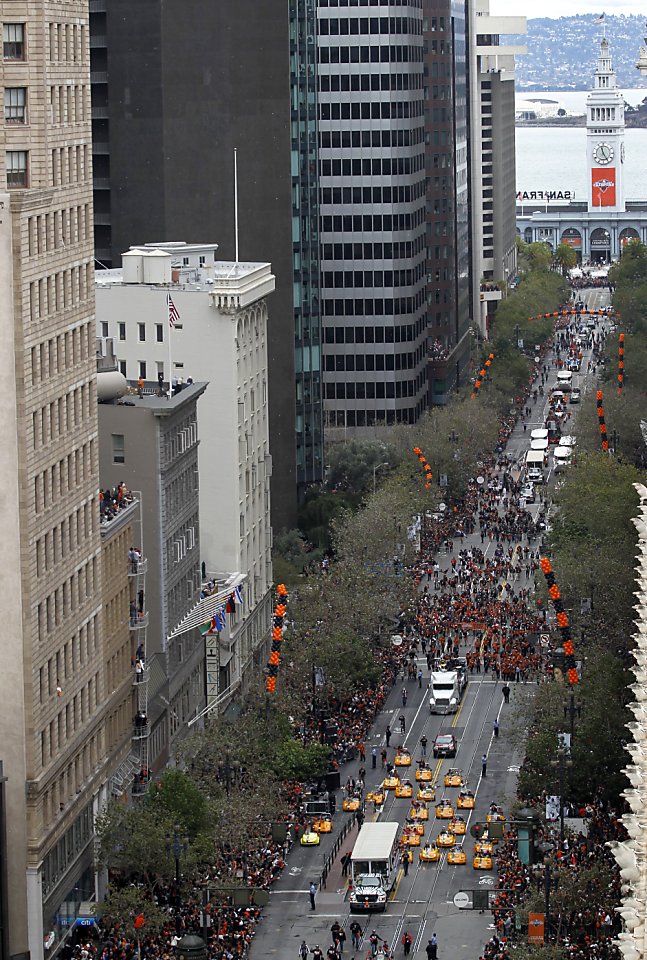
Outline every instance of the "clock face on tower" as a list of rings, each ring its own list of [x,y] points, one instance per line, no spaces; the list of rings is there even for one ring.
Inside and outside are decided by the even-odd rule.
[[[614,154],[614,149],[609,143],[601,142],[594,147],[593,155],[596,162],[601,165],[609,164],[613,160]]]

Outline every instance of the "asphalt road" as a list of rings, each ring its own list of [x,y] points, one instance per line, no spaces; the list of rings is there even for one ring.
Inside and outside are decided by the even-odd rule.
[[[455,800],[459,790],[442,788],[443,777],[448,767],[458,767],[476,796],[475,811],[462,811],[468,821],[468,833],[462,840],[468,856],[466,866],[449,866],[443,853],[439,864],[420,864],[417,848],[407,877],[401,872],[385,914],[357,915],[367,934],[356,956],[365,957],[368,951],[368,937],[372,929],[402,957],[401,937],[406,930],[413,936],[412,957],[425,957],[424,946],[434,931],[438,938],[440,960],[476,960],[493,931],[490,914],[456,908],[453,896],[461,890],[494,889],[495,872],[475,871],[471,864],[473,841],[469,834],[469,824],[484,819],[492,801],[508,810],[515,795],[517,775],[523,752],[522,737],[516,736],[515,723],[519,723],[516,704],[533,695],[535,684],[512,684],[511,703],[504,706],[500,683],[482,674],[471,677],[458,714],[447,717],[429,715],[426,660],[418,661],[425,676],[421,690],[416,682],[397,683],[367,740],[367,789],[382,780],[382,770],[371,770],[371,748],[376,745],[379,754],[385,744],[384,732],[389,722],[393,730],[389,760],[393,760],[394,746],[403,741],[416,761],[421,755],[420,737],[427,736],[429,753],[438,732],[452,730],[459,740],[456,760],[429,761],[436,776],[437,799],[445,795]],[[331,942],[330,926],[337,919],[347,931],[345,956],[352,957],[349,928],[352,920],[345,897],[346,888],[339,871],[332,871],[327,888],[318,891],[315,912],[310,910],[308,887],[310,880],[318,881],[324,860],[349,814],[342,813],[340,796],[332,834],[323,837],[319,848],[293,847],[281,879],[274,885],[251,949],[252,960],[269,955],[297,960],[299,945],[304,938],[312,949],[318,943],[325,952]],[[527,423],[527,434],[519,423],[507,446],[508,455],[520,461],[528,448],[531,428],[544,425],[548,398],[540,396]],[[396,799],[391,791],[379,815],[367,811],[367,819],[404,823],[411,801]],[[595,290],[584,294],[589,306],[596,310],[608,302],[608,292]],[[441,823],[435,820],[432,803],[423,841],[437,837]],[[359,762],[343,765],[341,772],[342,785],[350,775],[357,777]],[[585,355],[579,382],[583,389],[592,389],[592,378],[584,376],[589,356]],[[402,739],[395,732],[400,714],[406,717],[406,736]],[[481,777],[481,755],[488,754],[487,778]],[[500,738],[493,739],[493,719],[500,719]],[[478,535],[462,542],[461,546],[481,545]],[[401,707],[402,685],[408,686],[407,707]],[[350,834],[339,853],[352,848],[354,834]],[[535,516],[540,503],[528,506]],[[441,569],[447,565],[447,558],[439,557]],[[573,404],[572,424],[579,409]]]

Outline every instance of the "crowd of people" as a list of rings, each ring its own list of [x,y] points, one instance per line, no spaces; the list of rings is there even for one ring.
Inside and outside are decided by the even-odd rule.
[[[117,517],[120,512],[128,507],[134,502],[135,498],[127,487],[125,483],[121,482],[118,486],[113,489],[108,488],[99,490],[100,514],[100,520],[101,524],[105,524],[109,523]]]

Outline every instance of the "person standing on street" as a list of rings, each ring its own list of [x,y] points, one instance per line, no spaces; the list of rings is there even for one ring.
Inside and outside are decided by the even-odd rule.
[[[408,697],[406,688],[403,687],[401,695],[402,704],[403,708],[406,707],[407,703],[407,697]]]
[[[509,704],[510,694],[510,688],[507,683],[502,687],[502,692],[505,704]]]
[[[487,773],[487,754],[483,753],[481,760],[482,768],[482,777],[486,779]]]
[[[411,860],[412,854],[406,849],[403,853],[403,857],[404,877],[408,876],[409,867]]]
[[[351,923],[350,927],[351,937],[353,949],[358,950],[360,946],[362,931],[361,925],[355,920]]]
[[[299,955],[302,960],[306,960],[310,953],[310,949],[305,940],[303,940],[300,946],[299,951]]]
[[[371,955],[373,958],[376,957],[378,946],[379,939],[375,930],[370,934],[369,940]]]
[[[388,724],[385,733],[385,737],[387,749],[390,745],[390,741],[392,733],[390,726]]]
[[[428,742],[427,737],[423,735],[420,740],[421,754],[422,758],[426,757],[427,744]]]
[[[311,906],[311,910],[315,911],[315,900],[317,889],[316,884],[311,880],[309,887],[309,894]]]
[[[404,955],[408,956],[410,953],[412,942],[412,937],[407,930],[405,931],[402,937],[403,951]]]
[[[493,731],[495,739],[498,739],[499,735],[499,723],[498,719],[494,718],[496,719],[493,722]]]
[[[431,938],[428,942],[426,949],[427,956],[428,960],[437,960],[437,954],[438,946],[436,934],[434,933]]]
[[[343,951],[346,940],[346,934],[343,928],[341,926],[338,931],[337,938],[335,942],[340,956],[343,955]]]
[[[404,715],[400,715],[399,719],[400,727],[400,731],[403,735],[405,733],[406,725],[406,723]]]
[[[372,759],[372,769],[376,770],[377,766],[377,747],[373,746],[371,753]]]

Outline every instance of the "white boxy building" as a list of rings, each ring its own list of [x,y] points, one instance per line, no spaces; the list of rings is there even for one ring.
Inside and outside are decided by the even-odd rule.
[[[133,249],[124,255],[124,269],[100,271],[96,274],[97,336],[112,339],[120,370],[131,384],[143,378],[145,392],[167,392],[169,375],[176,387],[193,380],[210,382],[199,409],[200,538],[204,581],[216,581],[210,597],[196,596],[192,614],[174,630],[174,635],[209,619],[216,597],[225,598],[234,585],[240,585],[244,601],[227,620],[227,629],[207,638],[207,702],[213,708],[223,708],[248,675],[251,666],[261,669],[271,620],[272,582],[270,504],[271,455],[269,449],[267,382],[268,295],[274,290],[275,280],[269,263],[236,263],[217,261],[215,244],[160,243]],[[175,325],[169,323],[169,294]]]

